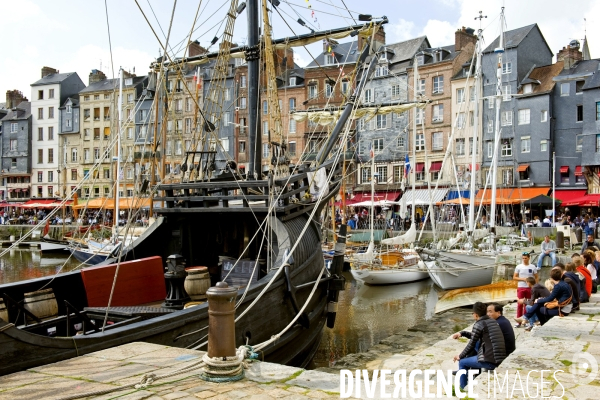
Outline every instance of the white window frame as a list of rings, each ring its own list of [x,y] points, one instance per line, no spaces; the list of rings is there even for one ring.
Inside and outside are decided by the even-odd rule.
[[[379,114],[377,115],[376,116],[376,129],[378,130],[383,129],[387,129],[387,119],[388,115],[383,115]]]
[[[289,133],[295,133],[297,128],[297,124],[295,119],[290,117],[289,126]]]
[[[439,131],[441,132],[433,132],[432,135],[432,150],[436,151],[437,150],[443,150],[444,146],[444,143],[443,132]]]
[[[502,97],[503,101],[510,101],[511,99],[511,85],[505,85],[503,86],[502,87]]]
[[[546,110],[542,110],[541,113],[541,122],[547,122],[548,118],[548,111]]]
[[[458,113],[456,121],[456,128],[459,129],[464,129],[466,126],[466,116],[464,112],[460,112],[462,113]]]
[[[512,125],[512,121],[513,115],[512,111],[503,111],[501,115],[501,125],[504,126],[510,126]]]
[[[18,131],[18,123],[11,123],[11,128],[10,132],[13,133],[17,133]]]
[[[417,94],[419,94],[424,95],[425,93],[426,84],[426,80],[424,79],[420,79],[417,83]]]
[[[459,104],[464,103],[465,101],[465,88],[457,88],[456,91],[456,103]]]
[[[465,139],[463,138],[457,138],[455,141],[455,152],[457,156],[461,156],[465,155]]]
[[[521,153],[530,153],[531,151],[531,137],[529,136],[523,136],[525,137],[521,137]]]
[[[560,84],[560,95],[563,96],[569,96],[570,92],[570,83],[568,82],[564,82]]]
[[[546,140],[541,140],[540,143],[540,151],[543,152],[548,151],[548,141]]]
[[[509,140],[508,142],[503,143],[501,147],[501,157],[510,157],[513,155],[512,150],[512,144]]]
[[[444,77],[443,75],[433,76],[433,87],[432,94],[442,94],[444,91]]]
[[[512,62],[508,61],[502,63],[502,74],[510,74],[512,71]]]
[[[491,159],[493,156],[493,147],[494,149],[493,143],[492,141],[488,141],[487,144],[487,157]]]
[[[518,123],[519,125],[523,125],[530,124],[530,109],[519,109],[518,112]]]
[[[298,78],[294,77],[290,77],[289,80],[289,86],[296,86],[296,79]]]
[[[391,86],[391,96],[394,100],[395,99],[400,97],[400,85],[398,84]]]
[[[576,136],[576,152],[582,152],[583,146],[583,135],[581,134],[577,135]]]
[[[372,176],[371,171],[371,167],[362,167],[361,170],[361,183],[371,182],[370,181],[370,180]]]
[[[385,166],[376,166],[377,179],[377,183],[386,183],[388,178],[388,169],[387,165],[383,165]]]
[[[423,133],[418,133],[416,136],[416,141],[415,145],[416,151],[424,151],[425,149],[425,138]]]
[[[372,142],[374,154],[380,154],[383,152],[384,146],[384,139],[382,138],[376,138],[378,139],[373,139],[373,142]]]
[[[373,96],[373,89],[365,89],[364,94],[364,103],[369,103],[374,101]]]
[[[434,104],[432,110],[432,122],[443,122],[444,118],[444,105],[442,104]]]

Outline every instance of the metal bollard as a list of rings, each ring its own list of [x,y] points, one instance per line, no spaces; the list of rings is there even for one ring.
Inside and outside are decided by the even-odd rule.
[[[564,233],[561,231],[557,231],[556,238],[556,245],[557,249],[562,250],[564,250]]]
[[[221,358],[228,357],[232,357],[236,355],[235,339],[235,302],[237,294],[237,290],[229,287],[226,282],[218,282],[215,287],[209,288],[206,293],[208,299],[209,311],[208,346],[208,356]]]

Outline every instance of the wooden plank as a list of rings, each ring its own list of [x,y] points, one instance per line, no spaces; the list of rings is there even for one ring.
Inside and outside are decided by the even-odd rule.
[[[133,306],[165,299],[166,295],[162,257],[155,256],[132,261],[121,262],[112,300],[111,306]],[[116,270],[117,264],[112,265],[92,267],[82,269],[81,273],[85,288],[89,307],[108,307],[108,302]]]

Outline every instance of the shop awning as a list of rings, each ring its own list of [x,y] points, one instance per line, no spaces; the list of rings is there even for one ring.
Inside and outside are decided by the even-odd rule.
[[[73,209],[81,210],[87,207],[89,209],[111,209],[111,210],[115,208],[115,202],[113,198],[96,198],[90,200],[86,202],[82,202],[78,204],[73,206]],[[119,206],[120,210],[136,209],[141,208],[149,208],[150,202],[150,198],[121,198],[119,201]]]
[[[519,204],[540,195],[546,195],[550,192],[550,187],[536,187],[530,188],[501,188],[496,190],[496,204]],[[476,204],[480,204],[480,202],[485,205],[491,205],[491,188],[486,190],[479,190],[476,196]]]
[[[565,207],[566,206],[572,206],[591,207],[600,206],[600,194],[588,194],[590,195],[585,195],[581,197],[571,199],[571,200],[563,202],[561,206]]]
[[[567,166],[561,166],[560,169],[560,173],[568,173],[569,171],[569,167]]]
[[[455,190],[450,190],[447,195],[446,200],[452,200],[458,198],[470,198],[470,191],[468,190],[463,190],[459,191]]]
[[[420,173],[423,172],[425,163],[416,163],[415,170],[416,173]]]
[[[442,166],[442,161],[435,161],[431,163],[430,172],[438,172],[441,170]]]
[[[554,195],[556,199],[558,199],[562,201],[564,207],[564,203],[570,202],[571,200],[585,196],[585,195],[587,191],[586,189],[582,189],[578,190],[556,190]]]
[[[357,203],[367,201],[371,201],[371,192],[360,192],[355,194],[349,198],[347,197],[345,202],[347,206]],[[389,201],[395,201],[399,196],[401,192],[397,191],[391,191],[387,192],[375,192],[373,198],[375,202],[384,200]],[[341,205],[341,201],[338,201],[334,204]]]
[[[428,189],[416,189],[414,192],[414,205],[429,205],[431,200],[431,203],[435,204],[442,201],[446,196],[448,192],[448,188],[443,188],[435,190],[433,188],[430,192]],[[413,190],[407,190],[402,197],[406,201],[406,205],[413,205]]]
[[[517,172],[526,172],[529,167],[529,164],[520,164],[517,169]]]
[[[51,204],[55,202],[57,200],[47,199],[32,199],[20,205],[23,208],[53,208]],[[21,189],[15,189],[15,191],[19,191]]]
[[[581,176],[583,174],[582,167],[583,166],[576,166],[575,171],[575,176]]]
[[[470,199],[468,198],[459,197],[450,200],[446,200],[438,203],[435,205],[469,205],[470,203]]]

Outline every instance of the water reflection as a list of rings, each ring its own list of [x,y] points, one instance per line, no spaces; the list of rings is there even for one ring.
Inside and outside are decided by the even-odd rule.
[[[39,250],[11,249],[7,254],[0,259],[0,284],[8,283],[37,278],[55,274],[59,272],[68,272],[80,264],[74,258],[69,259],[69,252],[59,253],[47,253],[42,254]]]
[[[399,285],[377,286],[369,286],[354,280],[350,273],[343,273],[347,281],[345,290],[340,292],[336,324],[334,329],[325,328],[320,346],[310,368],[331,366],[338,360],[348,354],[364,352],[374,345],[397,332],[402,332],[419,323],[429,319],[433,316],[438,296],[432,281],[428,280]]]

